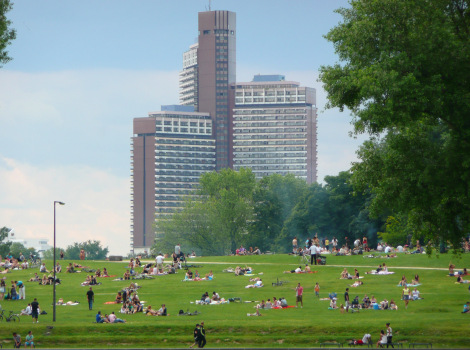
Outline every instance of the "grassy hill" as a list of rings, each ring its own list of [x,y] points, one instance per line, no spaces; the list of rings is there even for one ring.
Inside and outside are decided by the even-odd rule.
[[[23,280],[26,286],[26,301],[0,301],[4,310],[20,311],[36,297],[47,315],[41,315],[38,324],[33,324],[30,316],[21,316],[21,323],[0,323],[0,344],[12,348],[11,333],[16,330],[24,338],[29,330],[33,331],[39,347],[188,347],[192,342],[192,332],[196,323],[205,320],[208,347],[316,347],[327,341],[347,341],[370,333],[375,343],[381,330],[385,328],[385,323],[390,322],[394,332],[394,342],[432,342],[434,347],[468,348],[470,344],[468,335],[470,314],[461,314],[464,303],[470,300],[469,284],[455,284],[456,278],[447,277],[447,268],[450,260],[459,268],[470,267],[470,255],[454,256],[450,254],[435,256],[401,254],[396,258],[367,258],[362,256],[328,257],[326,266],[313,266],[314,274],[284,274],[283,271],[293,269],[301,263],[299,257],[284,255],[202,257],[191,259],[189,263],[201,265],[198,269],[202,275],[212,270],[215,276],[214,281],[184,282],[184,269],[175,275],[157,276],[153,279],[135,281],[142,287],[138,292],[140,299],[156,308],[166,303],[170,317],[150,317],[141,313],[132,315],[117,315],[127,320],[126,324],[93,324],[98,309],[103,313],[119,312],[121,306],[103,303],[115,300],[117,292],[129,285],[129,281],[113,281],[113,277],[99,279],[102,284],[94,287],[95,303],[93,312],[88,310],[86,295],[88,288],[80,285],[85,279],[87,273],[59,274],[62,283],[56,287],[58,299],[81,302],[76,306],[57,306],[57,322],[52,323],[52,287],[26,281],[38,270],[29,269],[5,274],[8,286],[11,280]],[[338,306],[342,301],[344,290],[354,281],[338,279],[345,265],[351,274],[357,266],[365,285],[350,289],[351,300],[357,295],[361,300],[365,293],[380,300],[393,298],[398,304],[398,310],[362,310],[357,313],[342,314],[339,310],[328,310],[329,302],[316,299],[313,288],[317,281],[321,285],[320,298],[326,298],[330,292],[338,293]],[[262,311],[262,317],[247,317],[247,313],[255,313],[254,302],[276,297],[285,297],[290,305],[295,305],[295,287],[299,281],[304,288],[304,307]],[[425,300],[411,301],[407,310],[400,299],[402,288],[396,286],[404,273],[409,281],[418,273],[422,284],[418,288]],[[246,289],[250,278],[222,272],[226,267],[250,265],[263,280],[266,287]],[[240,297],[243,302],[218,305],[192,305],[206,290],[210,295],[215,290],[224,298]],[[127,262],[86,261],[82,264],[94,268],[107,268],[110,274],[122,277]],[[385,262],[395,274],[380,276],[364,274]],[[197,316],[177,316],[179,309],[202,312]],[[272,286],[278,279],[289,282],[279,286]],[[64,270],[69,261],[61,261]],[[52,268],[52,261],[46,261],[47,267]]]

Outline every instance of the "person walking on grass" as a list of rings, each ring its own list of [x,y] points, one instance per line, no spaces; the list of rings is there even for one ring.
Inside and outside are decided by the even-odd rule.
[[[350,303],[349,294],[349,288],[346,288],[346,290],[344,294],[345,304],[345,308],[346,312],[348,312]]]
[[[386,323],[387,329],[386,328],[387,343],[387,347],[388,349],[389,345],[393,348],[394,348],[392,340],[392,336],[393,336],[392,332],[392,328],[390,327],[390,323]]]
[[[194,343],[189,347],[192,348],[197,344],[199,344],[200,336],[200,324],[196,324],[196,326],[193,332],[194,339]]]
[[[200,325],[200,335],[198,345],[199,348],[203,348],[206,344],[205,330],[204,327],[204,321],[202,321]]]
[[[87,296],[88,303],[89,307],[89,310],[92,310],[94,299],[94,291],[93,293],[92,287],[90,287],[86,294]]]
[[[319,298],[320,287],[318,282],[316,282],[316,284],[314,288],[315,294],[316,297]]]
[[[303,297],[302,299],[303,293],[303,288],[299,282],[298,285],[295,289],[296,291],[296,307],[298,307],[298,306],[299,300],[301,304],[301,308],[303,308]]]

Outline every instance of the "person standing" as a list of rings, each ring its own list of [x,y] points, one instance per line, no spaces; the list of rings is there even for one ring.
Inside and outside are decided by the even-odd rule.
[[[175,247],[175,253],[178,257],[180,255],[181,249],[180,244],[177,244]]]
[[[394,348],[392,341],[392,336],[393,336],[392,332],[392,328],[390,327],[390,323],[386,323],[387,329],[386,328],[387,343],[387,347],[388,349],[389,345],[393,348]]]
[[[25,298],[25,286],[23,282],[18,280],[16,284],[18,288],[18,295],[20,300],[24,300]]]
[[[314,288],[315,294],[316,297],[319,298],[320,287],[318,282],[316,282],[316,284]]]
[[[325,248],[328,252],[329,250],[329,248],[330,242],[328,238],[326,238],[325,241]]]
[[[294,237],[293,242],[292,240],[293,251],[294,255],[297,251],[298,245],[297,237]]]
[[[349,288],[346,288],[346,290],[344,294],[345,306],[346,312],[348,312],[350,303],[349,294]]]
[[[163,273],[163,266],[164,258],[161,252],[157,255],[156,260],[156,265],[158,273]]]
[[[86,257],[85,251],[86,250],[82,249],[80,251],[80,260],[85,260],[85,255]]]
[[[338,240],[333,236],[332,242],[333,250],[336,251],[338,242]]]
[[[205,330],[204,327],[204,321],[202,321],[200,325],[200,334],[198,346],[199,348],[203,348],[206,344]]]
[[[39,305],[37,298],[34,298],[34,300],[31,304],[31,313],[33,321],[33,323],[38,323]]]
[[[406,310],[410,299],[410,290],[407,286],[406,283],[405,285],[402,292],[402,300],[403,300],[405,304],[405,308]]]
[[[302,309],[303,307],[303,288],[299,282],[298,285],[295,289],[296,291],[296,307],[298,307],[298,303],[300,300],[301,306]]]
[[[88,303],[89,307],[89,310],[92,310],[92,308],[94,300],[94,291],[93,293],[92,287],[90,287],[86,294],[87,296]]]
[[[63,260],[64,260],[64,251],[61,251],[60,254],[60,259]]]
[[[316,260],[317,253],[317,249],[315,244],[312,244],[310,247],[311,263],[312,266],[314,262],[315,264],[316,266],[317,264],[317,258]]]

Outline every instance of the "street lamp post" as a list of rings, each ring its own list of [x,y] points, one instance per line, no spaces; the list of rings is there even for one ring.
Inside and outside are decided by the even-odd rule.
[[[54,228],[53,249],[53,322],[57,321],[56,320],[56,204],[63,205],[65,205],[65,203],[60,201],[54,201]]]

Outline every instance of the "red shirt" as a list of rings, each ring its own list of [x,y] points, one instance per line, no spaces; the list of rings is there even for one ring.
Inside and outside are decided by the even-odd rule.
[[[297,287],[296,290],[297,296],[302,296],[303,292],[303,287],[301,286],[299,287]]]

